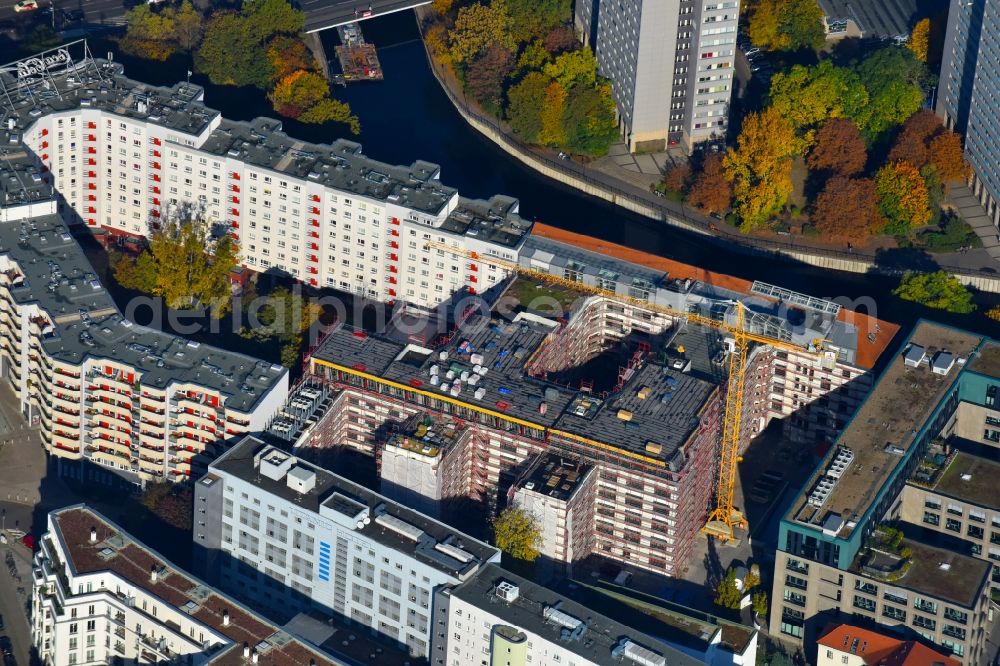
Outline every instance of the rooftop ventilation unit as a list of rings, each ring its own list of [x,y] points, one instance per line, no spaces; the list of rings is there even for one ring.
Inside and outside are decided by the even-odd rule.
[[[412,524],[387,513],[381,513],[374,518],[376,523],[406,538],[415,542],[420,540],[424,533],[422,529]]]
[[[926,360],[926,352],[923,346],[915,344],[910,344],[903,353],[904,365],[912,367],[917,367]]]
[[[498,597],[509,603],[513,602],[519,598],[519,588],[517,585],[510,582],[501,580],[497,585],[495,591]]]
[[[643,666],[666,666],[667,662],[666,658],[662,655],[652,650],[641,645],[626,637],[621,640],[612,650],[612,656],[619,658],[625,657]]]
[[[316,485],[316,473],[312,470],[306,468],[302,466],[295,466],[288,470],[286,480],[287,486],[291,489],[301,494],[307,493],[314,489]]]

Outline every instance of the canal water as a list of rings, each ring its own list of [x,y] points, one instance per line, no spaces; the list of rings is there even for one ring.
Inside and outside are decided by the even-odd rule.
[[[359,141],[368,157],[386,162],[406,164],[420,158],[440,165],[442,181],[468,197],[487,197],[498,192],[519,198],[521,215],[555,226],[744,278],[762,280],[825,298],[874,299],[878,316],[907,326],[923,315],[1000,334],[1000,326],[980,315],[955,316],[925,309],[891,296],[896,279],[831,271],[747,255],[725,249],[693,234],[639,216],[545,178],[527,168],[469,127],[452,106],[428,67],[413,13],[407,10],[362,23],[366,40],[376,45],[386,79],[381,82],[363,82],[333,89],[336,96],[348,102],[361,121],[362,135],[353,138],[345,126],[333,123],[319,126],[284,120],[284,130],[294,137],[325,143],[342,136]],[[205,87],[205,103],[230,118],[248,120],[261,115],[274,115],[264,94],[257,89],[216,86],[196,74],[190,80]],[[126,75],[154,84],[167,85],[183,80],[190,65],[187,57],[176,57],[164,63],[142,61],[117,52],[114,57],[125,65]],[[325,31],[322,39],[335,66],[336,30]],[[114,46],[91,39],[93,53],[101,55]]]

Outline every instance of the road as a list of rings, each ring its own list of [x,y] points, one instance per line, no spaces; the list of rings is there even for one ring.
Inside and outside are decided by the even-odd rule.
[[[125,24],[124,16],[127,10],[123,0],[38,0],[41,9],[34,12],[26,12],[18,13],[13,10],[17,0],[0,0],[0,24],[18,26],[33,21],[52,23],[51,14],[47,11],[49,7],[54,6],[58,12],[67,11],[78,11],[83,13],[83,20],[70,25],[56,25],[59,30],[101,25],[112,26]],[[46,12],[40,15],[39,11]]]
[[[306,13],[305,26],[305,32],[315,32],[347,23],[413,8],[425,4],[430,4],[431,0],[298,0],[297,5]]]
[[[5,562],[0,567],[0,613],[3,617],[5,626],[0,635],[6,635],[10,640],[17,665],[28,665],[31,640],[25,605],[29,597],[31,581],[30,555],[25,547],[18,545],[0,546]],[[20,581],[12,577],[6,560],[8,551],[12,554]]]

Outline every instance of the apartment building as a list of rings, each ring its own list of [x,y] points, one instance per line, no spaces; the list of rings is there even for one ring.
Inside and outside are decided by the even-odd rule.
[[[664,612],[656,616],[621,607],[609,599],[601,599],[601,605],[585,605],[565,594],[543,587],[490,563],[467,582],[440,591],[435,616],[441,618],[445,627],[435,638],[432,664],[444,666],[463,666],[482,663],[491,664],[558,666],[573,664],[580,666],[652,666],[709,664],[713,666],[753,666],[756,662],[757,632],[751,628],[731,623],[721,623],[710,618]],[[611,618],[610,610],[621,611]]]
[[[1000,113],[1000,102],[995,93],[1000,83],[996,64],[1000,58],[1000,7],[989,0],[949,0],[948,5],[948,20],[935,110],[947,126],[964,136],[965,154],[972,170],[970,185],[994,225],[1000,226],[1000,139],[995,121]]]
[[[819,640],[816,661],[817,666],[876,666],[880,664],[893,663],[902,666],[959,666],[959,661],[942,654],[915,640],[903,640],[847,624],[841,624],[827,628]]]
[[[902,491],[898,511],[899,519],[922,528],[962,540],[969,554],[989,561],[993,566],[990,589],[991,598],[1000,598],[1000,503],[996,496],[996,479],[1000,477],[1000,464],[985,451],[958,450],[954,444],[947,444],[936,449],[922,461]],[[994,416],[986,418],[992,421],[998,418]],[[953,432],[951,438],[959,437]],[[983,432],[991,432],[984,427]]]
[[[35,76],[17,78],[9,72],[0,74],[7,95],[6,122],[50,173],[67,220],[122,236],[147,236],[164,221],[196,217],[209,221],[215,234],[228,233],[237,241],[245,268],[287,275],[313,287],[331,287],[383,301],[401,300],[433,308],[457,291],[481,292],[504,277],[492,264],[456,257],[427,246],[428,241],[453,243],[470,252],[513,260],[532,225],[517,215],[518,201],[499,195],[487,201],[468,200],[440,182],[439,166],[419,160],[408,166],[387,165],[365,157],[358,143],[342,140],[323,145],[309,144],[284,135],[279,121],[261,118],[249,123],[228,121],[202,103],[204,90],[187,82],[166,89],[125,78],[121,64],[92,59],[84,40],[36,56],[47,65]],[[38,95],[46,86],[57,94]]]
[[[739,1],[735,0],[671,0],[667,2],[589,0],[575,3],[575,24],[585,43],[593,48],[601,75],[610,79],[619,117],[620,130],[630,150],[663,150],[666,146],[681,145],[689,151],[701,141],[724,142],[728,126],[729,104],[733,90]]]
[[[398,666],[408,663],[409,656],[355,634],[343,625],[326,625],[324,644],[317,646],[278,627],[254,611],[176,567],[94,510],[80,504],[52,512],[35,556],[32,585],[31,637],[41,661],[51,666],[128,663],[142,664],[181,663],[193,666],[233,666],[250,663],[259,666],[351,666],[368,661],[368,656],[379,650],[379,664]]]
[[[189,478],[205,460],[223,449],[225,440],[244,432],[261,429],[285,399],[289,377],[285,368],[134,324],[119,311],[61,217],[50,179],[24,148],[17,131],[2,130],[0,138],[8,148],[0,175],[3,193],[0,202],[0,364],[0,374],[12,388],[24,416],[41,430],[46,450],[62,462],[66,473],[82,474],[73,461],[86,461],[111,470],[137,485],[153,480]]]
[[[459,505],[464,497],[482,503],[528,500],[557,527],[545,554],[567,564],[597,557],[670,576],[684,567],[713,496],[722,413],[719,385],[726,380],[726,340],[717,331],[689,325],[634,302],[581,296],[563,317],[551,319],[532,312],[475,314],[438,346],[430,348],[391,334],[379,334],[343,329],[334,332],[310,355],[310,373],[331,388],[331,400],[302,446],[347,447],[374,457],[386,493],[428,506]],[[756,363],[762,374],[748,373],[744,445],[770,418],[773,391],[800,391],[802,403],[823,397],[822,377],[862,376],[889,337],[846,322],[836,304],[757,283],[743,283],[701,273],[706,282],[667,274],[555,242],[532,238],[526,242],[521,263],[584,285],[596,285],[627,296],[719,318],[730,316],[734,299],[748,303],[759,329],[802,345],[801,362],[791,372],[817,384],[813,394],[772,380],[773,366]],[[582,471],[575,481],[546,473],[547,453]],[[830,341],[824,353],[806,351],[815,339],[841,342],[839,351]],[[577,370],[588,365],[606,369],[593,375]],[[551,479],[556,479],[556,494],[545,491]],[[802,445],[811,457],[815,439]],[[532,483],[531,471],[540,469],[538,483]]]
[[[985,539],[992,514],[976,504],[975,482],[957,492],[966,474],[973,483],[977,461],[949,452],[943,443],[978,419],[977,441],[990,443],[987,412],[1000,370],[1000,346],[975,334],[929,322],[920,322],[888,366],[865,401],[780,523],[773,584],[771,631],[791,639],[814,640],[820,627],[846,614],[905,632],[914,632],[944,648],[963,663],[975,664],[987,657],[985,641],[991,625],[989,606],[992,569]],[[896,544],[882,527],[887,524],[902,528],[905,538]],[[970,541],[937,538],[936,529]],[[957,477],[941,470],[945,461],[955,466]],[[949,497],[949,489],[972,501]]]
[[[273,617],[285,617],[301,612],[317,611],[348,619],[418,658],[429,657],[435,592],[442,586],[460,584],[488,562],[499,562],[499,550],[253,437],[247,437],[211,464],[208,473],[195,484],[195,566],[211,582]]]

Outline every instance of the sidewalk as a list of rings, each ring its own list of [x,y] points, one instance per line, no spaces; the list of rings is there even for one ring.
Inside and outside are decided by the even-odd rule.
[[[995,262],[1000,262],[1000,239],[997,228],[989,218],[986,211],[968,186],[963,184],[952,188],[949,198],[958,210],[959,214],[974,230],[982,241],[984,250]]]

